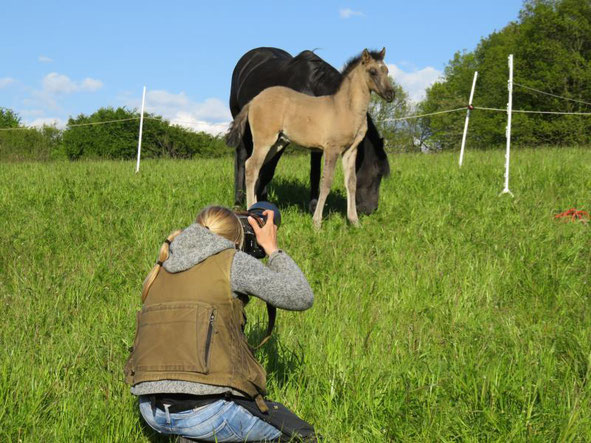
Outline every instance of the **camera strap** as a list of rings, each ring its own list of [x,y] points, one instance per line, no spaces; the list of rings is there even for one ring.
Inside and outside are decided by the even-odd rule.
[[[254,349],[258,349],[264,345],[271,337],[275,322],[276,316],[276,307],[272,306],[271,304],[267,303],[268,324],[267,329],[265,336],[262,340]]]

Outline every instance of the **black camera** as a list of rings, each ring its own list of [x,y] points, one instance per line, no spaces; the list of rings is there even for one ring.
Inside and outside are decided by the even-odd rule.
[[[274,223],[278,228],[281,223],[281,217],[279,209],[272,203],[263,201],[255,203],[246,212],[238,212],[237,215],[243,227],[244,233],[244,240],[242,248],[242,251],[256,258],[263,258],[267,255],[257,242],[255,233],[248,220],[249,216],[253,217],[261,227],[265,225],[267,217],[263,215],[263,212],[267,210],[272,210],[274,213]]]

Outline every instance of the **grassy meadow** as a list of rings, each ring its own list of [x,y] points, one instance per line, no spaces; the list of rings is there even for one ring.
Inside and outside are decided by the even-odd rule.
[[[309,159],[305,156],[287,156],[280,162],[270,196],[283,210],[278,242],[302,268],[316,294],[313,308],[303,313],[279,312],[275,338],[257,353],[268,372],[269,397],[285,404],[313,424],[328,442],[437,441],[591,441],[591,224],[559,222],[552,216],[573,207],[591,212],[591,149],[545,149],[512,151],[511,188],[516,197],[498,196],[503,187],[504,152],[467,152],[462,170],[457,167],[458,153],[390,156],[392,175],[382,183],[379,211],[362,219],[360,230],[346,225],[345,196],[340,166],[329,198],[322,230],[315,233],[307,211]],[[155,261],[160,244],[168,233],[191,223],[200,208],[211,203],[233,205],[233,165],[229,158],[189,161],[144,161],[139,174],[134,174],[135,162],[17,163],[0,165],[0,316],[0,441],[16,442],[65,441],[167,441],[144,426],[122,372],[133,337],[142,281]],[[249,305],[249,335],[253,344],[266,328],[264,303],[253,300]]]

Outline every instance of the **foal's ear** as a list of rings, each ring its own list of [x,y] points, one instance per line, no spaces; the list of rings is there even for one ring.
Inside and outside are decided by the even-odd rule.
[[[385,56],[386,52],[386,50],[384,46],[383,48],[380,52],[379,55],[381,60],[383,60]]]
[[[363,64],[367,64],[371,59],[371,56],[368,50],[366,49],[364,49],[362,53],[362,62]]]

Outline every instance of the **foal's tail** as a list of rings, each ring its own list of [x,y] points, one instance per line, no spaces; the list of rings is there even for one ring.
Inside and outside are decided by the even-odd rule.
[[[225,136],[225,140],[227,145],[231,147],[237,148],[241,142],[245,129],[246,123],[248,120],[248,112],[250,103],[246,104],[232,122],[228,131]]]

